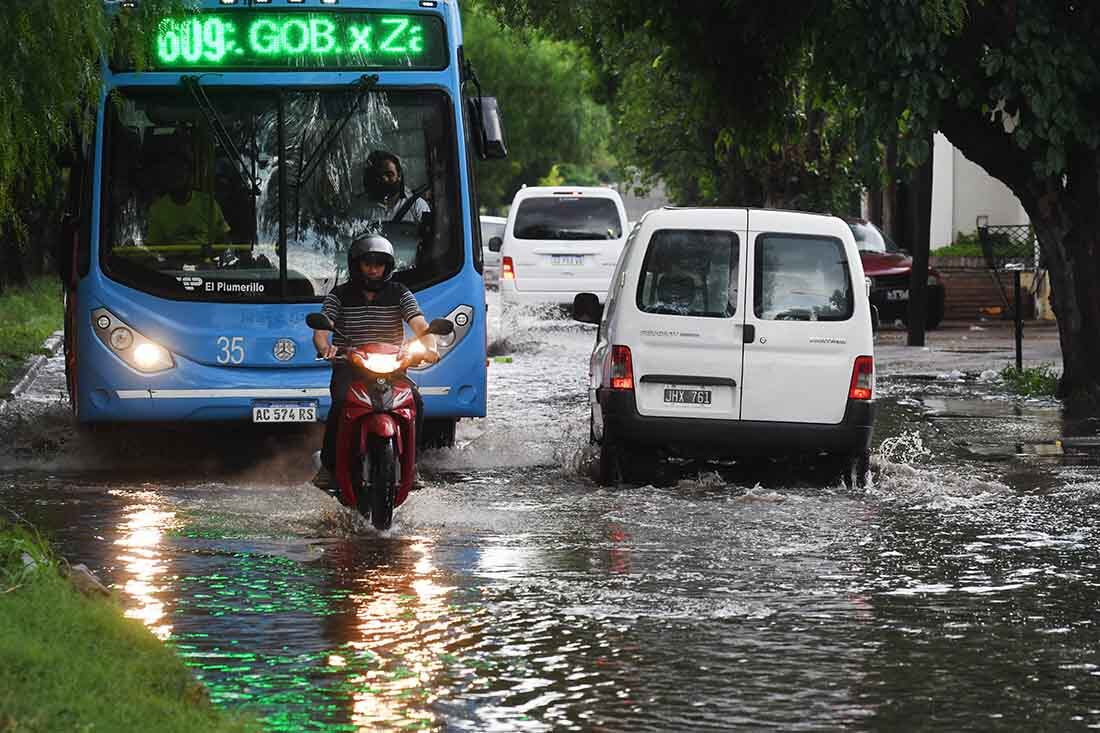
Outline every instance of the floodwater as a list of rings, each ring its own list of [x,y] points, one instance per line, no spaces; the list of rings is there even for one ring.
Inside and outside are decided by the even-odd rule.
[[[377,533],[306,483],[315,432],[227,433],[212,429],[75,438],[58,403],[59,363],[50,363],[31,392],[4,415],[11,444],[0,478],[0,504],[46,530],[71,562],[85,562],[118,592],[127,612],[177,648],[222,706],[255,712],[269,730],[669,731],[741,729],[1064,729],[1100,727],[1100,541],[1100,497],[1093,424],[1066,424],[1056,403],[1012,398],[988,375],[881,375],[873,486],[849,491],[812,472],[774,469],[747,476],[735,466],[680,465],[662,486],[599,488],[588,479],[586,368],[594,331],[571,322],[534,319],[508,329],[511,363],[492,363],[490,417],[460,424],[458,447],[424,456],[424,488],[413,494],[389,532]]]

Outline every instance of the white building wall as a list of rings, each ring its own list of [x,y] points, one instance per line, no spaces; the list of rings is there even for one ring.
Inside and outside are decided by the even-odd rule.
[[[931,231],[932,235],[931,248],[935,249],[950,244],[958,233],[971,234],[976,231],[978,216],[987,216],[989,225],[1026,224],[1030,221],[1021,203],[1004,184],[990,176],[983,168],[965,158],[941,133],[935,135],[933,159],[933,197]]]

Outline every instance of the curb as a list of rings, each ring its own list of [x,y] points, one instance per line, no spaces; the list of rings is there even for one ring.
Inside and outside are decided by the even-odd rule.
[[[45,363],[60,352],[63,346],[63,331],[56,331],[44,340],[41,349],[48,354],[37,354],[27,359],[22,375],[17,377],[12,387],[0,396],[6,402],[16,399],[28,389]]]

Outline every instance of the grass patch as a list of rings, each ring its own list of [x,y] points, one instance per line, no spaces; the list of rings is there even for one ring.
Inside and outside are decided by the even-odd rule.
[[[1013,366],[1006,366],[1000,373],[1000,377],[1009,389],[1021,395],[1029,397],[1054,397],[1058,391],[1059,377],[1052,364],[1044,364],[1037,367],[1026,367],[1019,371]]]
[[[45,276],[34,280],[26,287],[6,290],[0,298],[0,387],[10,383],[28,357],[40,352],[43,341],[54,332],[62,328],[64,315],[63,297],[57,277]]]
[[[43,540],[30,531],[0,522],[0,731],[243,731],[260,729],[259,722],[221,711],[211,705],[204,687],[196,681],[182,661],[138,621],[125,618],[113,602],[84,598],[59,573],[59,563]]]

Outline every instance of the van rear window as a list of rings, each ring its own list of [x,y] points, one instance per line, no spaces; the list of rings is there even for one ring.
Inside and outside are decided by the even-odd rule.
[[[612,199],[599,197],[561,196],[527,198],[520,202],[515,221],[513,236],[518,239],[559,240],[612,240],[621,238],[623,228],[618,209]]]
[[[643,265],[637,295],[638,309],[648,313],[697,317],[731,317],[736,313],[738,293],[739,239],[732,231],[674,230],[656,230],[651,237]]]
[[[757,238],[755,256],[754,291],[754,313],[759,318],[770,320],[834,321],[847,320],[853,315],[854,303],[847,259],[842,242],[836,238],[779,234],[763,234]]]

